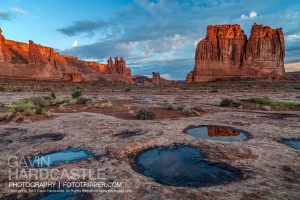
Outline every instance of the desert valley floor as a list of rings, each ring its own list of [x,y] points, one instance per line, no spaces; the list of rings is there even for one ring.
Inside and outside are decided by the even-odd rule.
[[[250,109],[241,109],[234,107],[220,107],[220,103],[225,97],[237,100],[255,97],[267,97],[274,100],[300,103],[300,85],[296,82],[279,83],[266,81],[257,84],[252,82],[238,83],[211,83],[186,86],[133,86],[128,90],[125,86],[78,84],[83,90],[83,95],[94,97],[113,102],[122,109],[115,111],[104,110],[98,112],[80,107],[68,107],[63,111],[59,111],[55,108],[47,108],[52,111],[52,117],[41,120],[35,120],[19,123],[0,123],[0,179],[1,183],[0,194],[0,199],[15,199],[34,198],[34,194],[13,194],[9,193],[8,183],[7,160],[9,156],[30,156],[72,148],[87,149],[95,154],[101,156],[76,162],[60,162],[52,167],[69,169],[77,168],[105,168],[105,179],[112,181],[122,182],[122,189],[133,191],[126,193],[96,193],[80,194],[89,199],[215,199],[297,199],[300,195],[300,150],[291,147],[283,143],[281,139],[300,139],[300,112],[299,108],[287,110],[276,110],[266,111]],[[156,147],[167,147],[175,145],[187,145],[200,148],[207,156],[210,161],[226,163],[241,170],[243,174],[243,178],[230,182],[204,187],[180,187],[169,186],[158,183],[152,178],[142,175],[132,168],[135,155],[149,148]],[[249,139],[238,142],[215,141],[211,140],[196,138],[185,133],[185,128],[202,125],[211,125],[234,128],[249,133]],[[43,86],[36,88],[37,83],[21,82],[15,81],[16,85],[9,82],[1,81],[6,88],[19,86],[25,92],[0,92],[1,103],[7,103],[34,96],[46,96],[50,93],[42,90]],[[203,109],[199,116],[193,117],[188,117],[175,110],[161,111],[165,104],[200,105]],[[152,108],[158,112],[157,118],[153,120],[138,120],[130,116],[141,106]],[[54,88],[57,98],[71,97],[71,93],[76,86],[66,83],[48,83],[49,87]],[[59,134],[60,138],[56,140],[40,136],[44,134]],[[128,132],[132,134],[121,137]],[[59,84],[64,85],[56,88]]]

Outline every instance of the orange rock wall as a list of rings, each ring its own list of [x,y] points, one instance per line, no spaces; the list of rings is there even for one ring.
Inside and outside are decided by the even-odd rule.
[[[186,82],[189,83],[195,83],[209,81],[222,77],[233,77],[237,76],[246,77],[279,77],[284,76],[284,37],[281,29],[277,29],[275,30],[267,26],[254,24],[252,28],[249,40],[247,40],[247,37],[238,24],[232,25],[208,26],[206,38],[205,38],[198,43],[195,55],[195,63],[194,70],[187,75]]]

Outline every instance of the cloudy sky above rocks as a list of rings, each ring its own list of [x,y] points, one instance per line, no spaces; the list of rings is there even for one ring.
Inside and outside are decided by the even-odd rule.
[[[286,71],[300,71],[300,0],[182,0],[113,0],[109,1],[103,0],[51,0],[46,1],[34,0],[0,0],[0,25],[6,38],[27,43],[30,38],[36,43],[52,47],[64,54],[77,56],[81,59],[98,61],[104,64],[109,57],[123,56],[134,74],[150,75],[153,70],[161,73],[167,79],[185,79],[186,74],[193,69],[195,48],[200,39],[205,38],[207,25],[232,24],[239,24],[249,38],[251,28],[254,23],[267,25],[273,28],[282,28],[285,35],[286,53],[285,63]]]

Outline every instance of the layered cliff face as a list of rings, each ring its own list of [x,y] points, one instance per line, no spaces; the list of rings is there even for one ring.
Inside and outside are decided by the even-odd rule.
[[[6,45],[5,44],[5,39],[3,35],[2,34],[2,30],[0,27],[0,62],[9,62],[11,61],[11,57],[8,49]]]
[[[84,80],[80,74],[94,74],[93,79],[94,81],[96,76],[110,74],[118,76],[121,75],[131,76],[130,68],[126,67],[125,61],[122,57],[119,61],[116,57],[115,63],[102,64],[95,62],[89,62],[81,60],[78,60],[78,57],[65,55],[61,55],[52,48],[36,44],[30,39],[28,44],[5,39],[0,28],[0,76],[8,76],[14,78],[57,79],[78,82]],[[122,76],[121,80],[125,80]],[[90,75],[85,77],[91,77]]]
[[[234,25],[207,26],[207,37],[198,43],[195,55],[195,65],[194,70],[189,73],[186,79],[187,83],[193,83],[211,81],[220,77],[233,77],[237,76],[248,77],[277,77],[284,76],[284,37],[281,29],[273,29],[259,25],[254,24],[249,41],[240,26],[235,24]]]

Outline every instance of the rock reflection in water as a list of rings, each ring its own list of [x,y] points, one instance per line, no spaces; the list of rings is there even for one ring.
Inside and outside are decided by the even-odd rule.
[[[246,133],[233,129],[223,127],[211,126],[198,126],[200,127],[191,128],[186,131],[186,133],[192,136],[204,139],[207,139],[221,141],[239,141],[246,140],[248,137]]]

